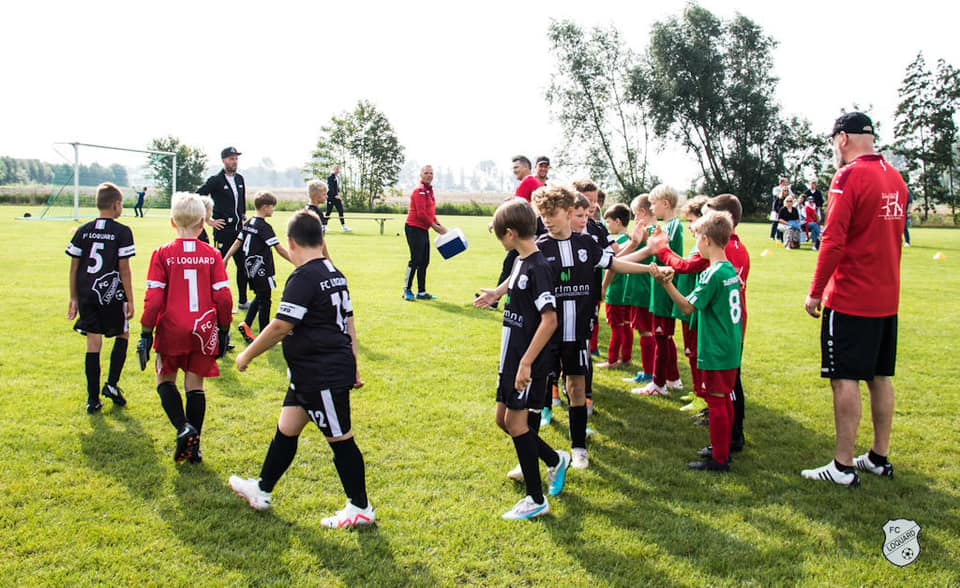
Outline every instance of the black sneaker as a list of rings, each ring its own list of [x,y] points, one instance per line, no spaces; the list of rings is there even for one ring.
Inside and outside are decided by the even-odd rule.
[[[713,456],[712,449],[712,445],[708,445],[697,452],[697,455],[702,458],[709,458]],[[743,450],[743,446],[739,446],[731,445],[730,449],[731,457],[732,462],[732,454],[740,452]]]
[[[190,454],[188,458],[188,462],[192,464],[199,464],[203,462],[202,452],[200,446],[200,440],[198,436],[197,442]]]
[[[181,463],[189,458],[193,451],[195,446],[199,443],[199,434],[196,430],[190,423],[186,423],[177,436],[176,443],[176,448],[174,457],[176,463]]]
[[[127,402],[122,393],[122,391],[119,387],[108,384],[104,384],[101,394],[112,401],[115,406],[123,407],[126,406]]]
[[[710,458],[704,460],[691,462],[688,463],[688,468],[699,471],[728,472],[730,471],[729,461],[726,463],[720,463]]]
[[[86,412],[91,415],[96,414],[101,412],[102,408],[102,403],[98,400],[94,401],[88,401],[86,408]]]

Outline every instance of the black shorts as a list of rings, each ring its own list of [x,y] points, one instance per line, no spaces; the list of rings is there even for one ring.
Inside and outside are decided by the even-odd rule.
[[[109,337],[115,337],[129,332],[129,324],[126,317],[127,303],[116,303],[105,306],[101,306],[97,302],[85,304],[81,303],[78,308],[79,317],[73,328],[82,335],[97,334]]]
[[[248,278],[248,285],[253,292],[258,296],[271,294],[276,288],[275,276],[264,277]]]
[[[317,390],[317,389],[304,390],[302,386],[298,391],[292,382],[283,403],[283,407],[300,407],[304,409],[311,420],[321,430],[325,437],[340,437],[351,432],[350,399],[350,388],[330,389]]]
[[[499,376],[496,399],[498,403],[503,402],[510,410],[539,410],[543,408],[547,394],[547,376],[535,376],[525,390],[519,392],[515,388],[516,373],[501,373]]]
[[[893,377],[895,371],[897,343],[898,320],[897,315],[877,318],[846,315],[826,307],[823,314],[821,330],[821,355],[822,359],[821,376],[825,378],[870,381],[876,376]]]
[[[590,369],[590,365],[589,340],[574,342],[561,342],[559,346],[558,355],[559,363],[558,367],[564,376],[586,376]]]

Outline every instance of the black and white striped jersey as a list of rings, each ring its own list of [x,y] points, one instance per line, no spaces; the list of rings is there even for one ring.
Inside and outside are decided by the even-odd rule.
[[[591,322],[601,292],[595,281],[595,268],[608,269],[613,262],[613,254],[610,249],[601,247],[590,235],[574,233],[567,240],[558,240],[547,234],[541,236],[537,241],[537,245],[547,261],[553,268],[557,279],[554,292],[557,304],[560,339],[563,343],[588,340],[591,333]]]
[[[66,250],[67,255],[81,260],[76,278],[77,282],[78,304],[96,304],[102,306],[126,302],[127,298],[119,274],[119,261],[135,256],[135,248],[131,229],[111,219],[99,218],[78,228]]]
[[[542,313],[548,310],[556,310],[554,291],[555,277],[552,269],[541,252],[535,252],[527,257],[515,259],[510,275],[504,312],[499,373],[511,375],[517,372],[520,360],[526,352],[541,322]],[[548,345],[532,365],[532,377],[546,376],[550,369],[550,359],[547,352]]]
[[[265,218],[253,217],[244,224],[242,230],[238,235],[237,240],[241,242],[241,247],[244,253],[246,273],[249,279],[265,279],[275,276],[275,268],[272,248],[279,244],[279,240],[276,236],[274,231]]]

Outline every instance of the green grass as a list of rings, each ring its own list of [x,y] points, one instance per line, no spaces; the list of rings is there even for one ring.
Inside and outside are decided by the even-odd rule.
[[[68,260],[63,252],[74,222],[14,222],[21,209],[5,208],[0,223],[0,290],[4,320],[0,345],[0,586],[173,585],[383,586],[463,584],[585,586],[895,585],[943,586],[960,584],[960,468],[956,463],[959,366],[955,356],[960,328],[952,310],[960,284],[960,231],[913,229],[914,247],[904,251],[896,414],[892,455],[897,479],[864,478],[862,489],[852,491],[800,479],[799,469],[827,463],[833,448],[832,396],[819,375],[819,325],[801,310],[816,254],[771,247],[765,224],[742,226],[741,233],[752,254],[744,375],[747,398],[747,450],[736,458],[733,474],[721,477],[685,471],[685,464],[707,440],[707,430],[692,426],[675,399],[640,399],[628,395],[623,372],[598,374],[590,471],[571,473],[565,494],[551,501],[553,515],[532,523],[506,523],[498,517],[521,497],[522,489],[503,476],[517,462],[510,440],[494,426],[494,392],[500,332],[499,314],[471,309],[473,291],[494,284],[503,254],[482,218],[441,218],[445,225],[462,227],[471,241],[469,252],[448,262],[435,256],[427,278],[438,302],[403,303],[399,293],[407,256],[400,215],[388,223],[385,237],[374,222],[354,221],[351,235],[330,231],[331,257],[349,278],[362,350],[360,368],[368,386],[353,395],[353,427],[366,460],[369,493],[381,523],[365,533],[322,530],[318,520],[345,502],[328,448],[317,430],[305,430],[295,462],[276,489],[273,512],[255,513],[227,489],[229,474],[256,476],[273,432],[287,381],[279,348],[258,359],[246,375],[226,364],[222,378],[209,381],[203,467],[175,466],[171,457],[174,434],[159,405],[151,372],[138,372],[132,351],[122,381],[130,406],[89,418],[84,412],[83,343],[66,321]],[[882,524],[898,517],[920,522],[923,553],[909,568],[895,568],[881,556]],[[139,252],[133,263],[138,310],[150,251],[173,236],[164,218],[123,218],[134,230]],[[566,416],[543,434],[556,447],[567,447]],[[858,448],[868,449],[872,431],[866,416]],[[281,284],[291,267],[278,259]],[[273,220],[281,233],[287,213]]]

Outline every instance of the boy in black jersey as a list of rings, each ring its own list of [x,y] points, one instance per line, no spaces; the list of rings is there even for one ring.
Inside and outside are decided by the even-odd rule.
[[[249,345],[254,339],[251,327],[254,317],[259,316],[259,328],[261,333],[270,320],[272,290],[276,288],[274,262],[271,248],[276,248],[281,257],[292,262],[288,253],[281,244],[266,219],[272,216],[277,202],[276,197],[268,192],[259,192],[255,198],[256,215],[244,224],[236,240],[224,257],[224,264],[242,247],[248,284],[255,293],[255,298],[248,308],[246,318],[238,327],[242,337]]]
[[[116,406],[125,406],[126,402],[118,385],[126,357],[129,337],[129,321],[134,315],[132,280],[129,259],[136,254],[132,232],[129,228],[115,221],[122,213],[122,192],[113,183],[102,183],[97,190],[97,206],[100,213],[99,218],[78,228],[65,252],[72,258],[69,272],[70,296],[68,319],[78,319],[73,328],[88,339],[85,367],[87,385],[87,412],[92,415],[102,409],[100,394],[111,399]],[[111,355],[108,378],[101,392],[100,385],[100,354],[103,336],[116,338]]]
[[[549,232],[537,239],[537,246],[554,269],[557,277],[555,293],[557,302],[560,340],[559,349],[560,368],[565,377],[565,390],[570,400],[569,417],[573,469],[585,469],[590,465],[586,445],[586,424],[587,420],[586,389],[587,377],[590,372],[590,355],[588,347],[600,292],[595,269],[609,269],[621,273],[651,273],[651,269],[647,266],[615,259],[611,250],[598,244],[590,235],[572,233],[570,222],[573,213],[576,194],[567,187],[556,186],[536,191],[534,201]]]
[[[501,205],[494,215],[493,230],[506,251],[516,251],[517,255],[505,284],[507,297],[503,318],[503,330],[497,393],[496,424],[511,436],[518,456],[528,495],[502,516],[508,520],[528,520],[549,513],[549,504],[544,496],[537,459],[541,459],[548,465],[549,495],[556,496],[562,491],[570,461],[569,453],[555,451],[540,438],[536,429],[546,397],[547,378],[552,368],[552,353],[550,349],[557,325],[556,307],[553,291],[555,279],[551,268],[535,245],[536,215],[528,203],[520,199],[513,199]],[[495,291],[484,291],[477,304],[491,304]]]
[[[281,341],[291,380],[275,434],[262,467],[259,480],[230,476],[229,485],[256,510],[270,509],[272,490],[296,455],[298,436],[311,420],[320,428],[334,453],[334,463],[348,498],[346,508],[320,521],[323,526],[331,528],[346,528],[369,525],[375,522],[375,513],[367,498],[363,457],[355,442],[350,419],[350,389],[363,387],[357,367],[357,337],[346,279],[321,252],[323,234],[319,218],[311,211],[299,211],[289,222],[287,234],[292,261],[297,267],[288,279],[276,317],[236,359],[238,371],[244,372],[252,360]]]
[[[306,205],[305,209],[315,213],[320,218],[324,235],[326,235],[327,229],[328,218],[323,211],[328,200],[328,187],[325,182],[318,180],[313,180],[307,184],[308,195],[310,202]],[[324,258],[331,259],[328,250],[326,241],[325,239],[322,246]]]

